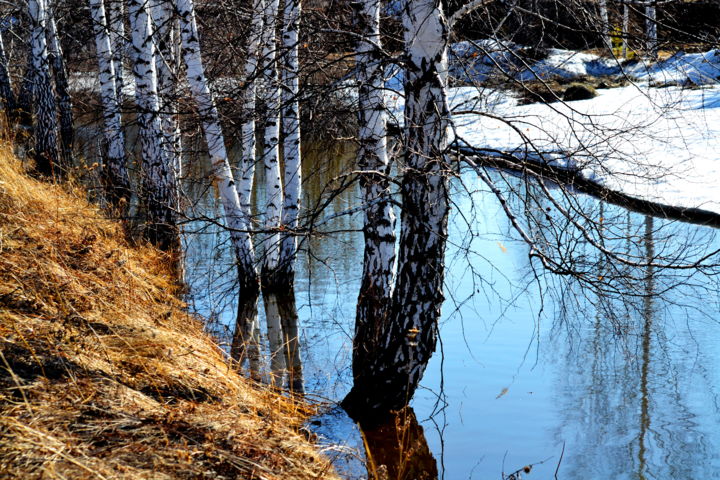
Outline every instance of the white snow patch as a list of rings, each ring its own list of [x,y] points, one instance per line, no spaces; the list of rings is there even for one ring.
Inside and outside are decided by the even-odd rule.
[[[720,195],[716,192],[720,181],[720,86],[690,90],[677,87],[653,88],[631,86],[600,91],[595,99],[566,103],[518,105],[511,100],[494,103],[494,118],[486,115],[468,114],[454,116],[455,140],[459,145],[469,145],[475,148],[511,151],[520,156],[539,158],[556,165],[576,170],[586,177],[612,188],[637,197],[676,206],[702,208],[720,213]],[[469,89],[450,89],[452,107],[465,105],[470,97]]]
[[[720,49],[699,53],[689,53],[679,52],[666,60],[658,63],[634,75],[639,80],[644,80],[663,85],[674,83],[681,85],[710,85],[720,83]]]
[[[618,63],[615,59],[603,58],[593,54],[557,49],[551,49],[547,58],[536,62],[518,74],[516,78],[521,81],[527,81],[541,79],[561,78],[570,79],[587,75],[613,75],[618,73],[619,67]]]

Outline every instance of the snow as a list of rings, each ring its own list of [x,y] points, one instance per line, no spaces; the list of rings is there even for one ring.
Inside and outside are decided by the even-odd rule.
[[[571,79],[588,75],[596,76],[605,75],[616,75],[621,71],[616,59],[601,58],[593,54],[576,52],[558,49],[551,49],[547,58],[538,61],[519,73],[516,78],[521,81],[527,81],[539,79],[545,80],[555,78]]]
[[[720,213],[720,196],[716,193],[720,178],[720,86],[689,90],[678,87],[656,88],[634,85],[615,89],[599,90],[599,96],[590,100],[564,103],[519,105],[506,93],[505,98],[493,92],[499,100],[485,105],[490,116],[476,113],[453,115],[455,145],[514,152],[519,156],[578,171],[585,177],[613,189],[641,198],[676,206],[700,208]],[[471,87],[450,89],[449,95],[454,111],[468,111],[468,106],[478,101],[478,90]]]
[[[639,80],[647,80],[656,84],[665,85],[675,83],[681,85],[708,85],[720,83],[720,50],[715,49],[707,52],[687,54],[683,52],[679,52],[666,60],[652,66],[645,71],[634,75]]]

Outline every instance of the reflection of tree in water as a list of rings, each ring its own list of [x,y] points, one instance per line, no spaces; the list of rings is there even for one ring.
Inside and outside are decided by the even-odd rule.
[[[438,476],[437,464],[427,443],[422,426],[420,426],[411,407],[406,407],[381,425],[362,429],[362,433],[365,445],[368,473],[368,478],[372,480],[436,480]]]
[[[568,373],[560,378],[562,425],[556,435],[569,443],[561,471],[564,478],[703,478],[713,449],[705,431],[700,428],[691,399],[691,378],[697,368],[692,357],[688,358],[688,346],[676,344],[683,336],[683,329],[692,329],[691,325],[675,326],[674,317],[687,313],[692,304],[689,299],[698,292],[682,285],[692,280],[693,272],[660,271],[652,265],[660,258],[666,258],[667,251],[660,256],[658,252],[672,247],[673,237],[665,232],[668,224],[647,217],[640,223],[637,216],[628,216],[626,240],[634,237],[633,228],[643,232],[641,245],[628,245],[629,254],[637,258],[644,257],[644,266],[630,269],[598,261],[598,277],[609,271],[616,275],[623,273],[638,284],[624,295],[601,294],[587,302],[586,309],[566,309],[553,330],[554,343],[565,355]],[[584,293],[571,288],[564,292],[564,296]]]
[[[296,279],[297,299],[294,292],[270,300],[270,312],[275,312],[269,338],[264,308],[260,308],[260,315],[245,335],[253,338],[243,356],[251,360],[248,366],[256,379],[268,372],[278,386],[287,386],[296,391],[303,391],[305,376],[300,360],[305,360],[309,378],[316,382],[315,376],[328,374],[328,366],[332,359],[307,357],[306,353],[311,350],[324,351],[322,343],[328,339],[318,337],[320,331],[326,336],[340,329],[330,323],[349,318],[341,311],[343,295],[356,294],[354,281],[359,274],[355,255],[361,247],[357,216],[340,214],[356,204],[357,187],[346,174],[352,167],[353,149],[346,142],[331,145],[316,146],[308,144],[304,150],[303,195],[301,217],[301,226],[315,225],[312,235],[300,237]],[[188,278],[193,296],[189,300],[193,309],[209,317],[208,329],[227,345],[232,344],[237,306],[237,277],[226,232],[222,227],[222,211],[212,184],[207,182],[206,161],[202,149],[195,150],[188,144],[188,165],[185,189],[189,195],[187,211],[191,219],[185,227],[187,234]],[[318,308],[311,317],[317,323],[328,322],[327,328],[317,325],[306,331],[301,342],[299,336],[302,330],[298,320],[298,309]],[[261,168],[256,171],[252,204],[257,205],[264,196],[264,172]],[[262,246],[264,239],[260,233],[255,238],[256,245]],[[281,337],[272,335],[272,331],[290,331]],[[259,222],[261,214],[255,210],[254,219]],[[287,384],[279,378],[287,376]],[[278,351],[271,358],[270,351]],[[333,232],[326,236],[320,232]]]

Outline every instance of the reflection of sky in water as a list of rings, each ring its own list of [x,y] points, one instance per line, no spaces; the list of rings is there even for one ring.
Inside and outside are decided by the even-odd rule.
[[[472,175],[466,173],[454,187],[441,341],[412,404],[445,478],[498,478],[529,463],[544,461],[526,478],[552,478],[565,442],[559,478],[612,479],[633,478],[720,478],[720,410],[718,399],[720,352],[717,287],[698,275],[682,277],[685,273],[657,274],[657,289],[676,283],[684,283],[655,302],[651,328],[646,328],[639,297],[601,299],[546,274],[535,282],[526,246],[517,241],[496,201]],[[307,391],[338,401],[349,388],[352,331],[362,258],[361,214],[335,217],[320,228],[334,233],[305,240],[298,263],[296,289]],[[226,233],[212,222],[221,218],[215,196],[200,194],[209,187],[188,180],[186,189],[199,200],[188,208],[188,216],[200,218],[186,224],[187,262],[191,309],[211,319],[210,329],[226,340],[235,318],[235,274]],[[353,153],[337,146],[306,157],[305,201],[317,202],[328,179],[340,176]],[[707,229],[678,224],[662,227],[655,238],[657,252],[670,251],[684,242],[698,251],[708,249]],[[329,216],[357,205],[357,185],[335,198],[324,214]],[[320,432],[342,439],[355,434],[344,430],[343,421],[327,419]],[[627,215],[607,206],[608,228],[620,237]],[[189,177],[201,178],[203,161],[189,159]],[[630,214],[630,230],[641,230],[644,219]],[[256,196],[262,198],[262,169],[258,169]],[[585,198],[585,206],[597,215],[598,203]],[[643,251],[643,245],[627,242],[626,251]],[[591,264],[592,251],[582,242],[574,242],[579,250],[585,248]]]

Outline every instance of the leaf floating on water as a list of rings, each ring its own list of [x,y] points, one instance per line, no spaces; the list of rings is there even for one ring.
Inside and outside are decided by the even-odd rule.
[[[509,389],[510,388],[506,387],[501,390],[501,391],[496,397],[497,400],[503,396],[508,393]]]
[[[508,249],[504,246],[502,242],[498,241],[497,243],[503,253],[507,253]]]

